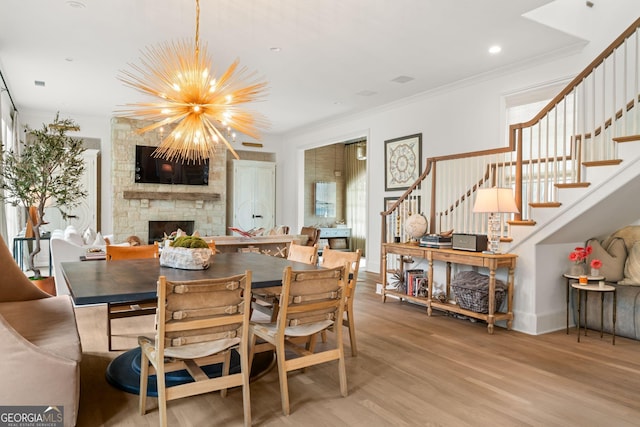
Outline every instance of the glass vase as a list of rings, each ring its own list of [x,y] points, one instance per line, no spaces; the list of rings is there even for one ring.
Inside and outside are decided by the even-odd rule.
[[[577,276],[584,275],[585,273],[585,265],[580,263],[581,264],[572,264],[569,273],[572,276]]]
[[[600,276],[600,272],[599,269],[595,268],[591,268],[590,272],[590,276],[595,277]]]

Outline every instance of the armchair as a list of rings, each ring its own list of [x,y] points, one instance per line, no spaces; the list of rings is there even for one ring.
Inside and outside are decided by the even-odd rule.
[[[3,273],[0,279],[0,341],[2,345],[3,360],[0,366],[0,376],[2,380],[0,387],[0,401],[4,405],[55,406],[63,409],[65,426],[75,426],[77,417],[80,385],[80,363],[82,352],[73,306],[69,295],[51,296],[41,291],[30,282],[13,259],[2,237],[0,237],[0,265]]]

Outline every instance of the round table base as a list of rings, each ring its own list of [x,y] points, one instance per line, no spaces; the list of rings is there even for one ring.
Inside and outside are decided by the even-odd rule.
[[[133,394],[139,394],[140,374],[140,361],[141,355],[139,346],[116,357],[108,366],[106,372],[106,378],[107,382],[118,389]],[[267,373],[275,364],[275,360],[274,353],[270,351],[256,354],[253,361],[250,380],[254,380]],[[167,388],[169,387],[189,382],[193,382],[193,380],[186,370],[168,373],[165,375]],[[203,371],[211,378],[221,375],[221,364],[213,364],[215,365],[204,366]],[[232,374],[240,372],[240,361],[239,356],[235,350],[232,351],[230,373]],[[156,375],[149,376],[147,396],[157,397],[157,388]]]

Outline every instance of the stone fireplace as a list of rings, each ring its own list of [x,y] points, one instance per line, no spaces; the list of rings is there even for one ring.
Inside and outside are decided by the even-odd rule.
[[[210,159],[209,168],[209,183],[205,186],[136,183],[134,175],[135,163],[135,145],[159,146],[162,138],[160,132],[150,132],[139,134],[135,132],[151,122],[117,117],[112,119],[112,159],[111,170],[113,193],[113,232],[116,242],[124,241],[129,235],[137,235],[143,242],[151,239],[149,227],[149,221],[172,221],[176,222],[193,221],[193,231],[197,231],[202,235],[224,235],[226,226],[226,150],[220,148],[219,155]]]

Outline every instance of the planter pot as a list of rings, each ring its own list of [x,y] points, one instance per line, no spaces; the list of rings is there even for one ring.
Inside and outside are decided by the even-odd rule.
[[[54,277],[43,277],[40,279],[32,279],[31,282],[40,289],[45,292],[53,296],[56,296],[55,280]]]
[[[173,247],[169,246],[162,249],[160,257],[160,265],[179,269],[192,270],[199,270],[208,269],[212,253],[212,250],[208,248],[195,248],[195,249],[179,247]]]
[[[600,273],[599,269],[593,268],[591,268],[590,275],[591,276],[593,277],[600,276]]]

